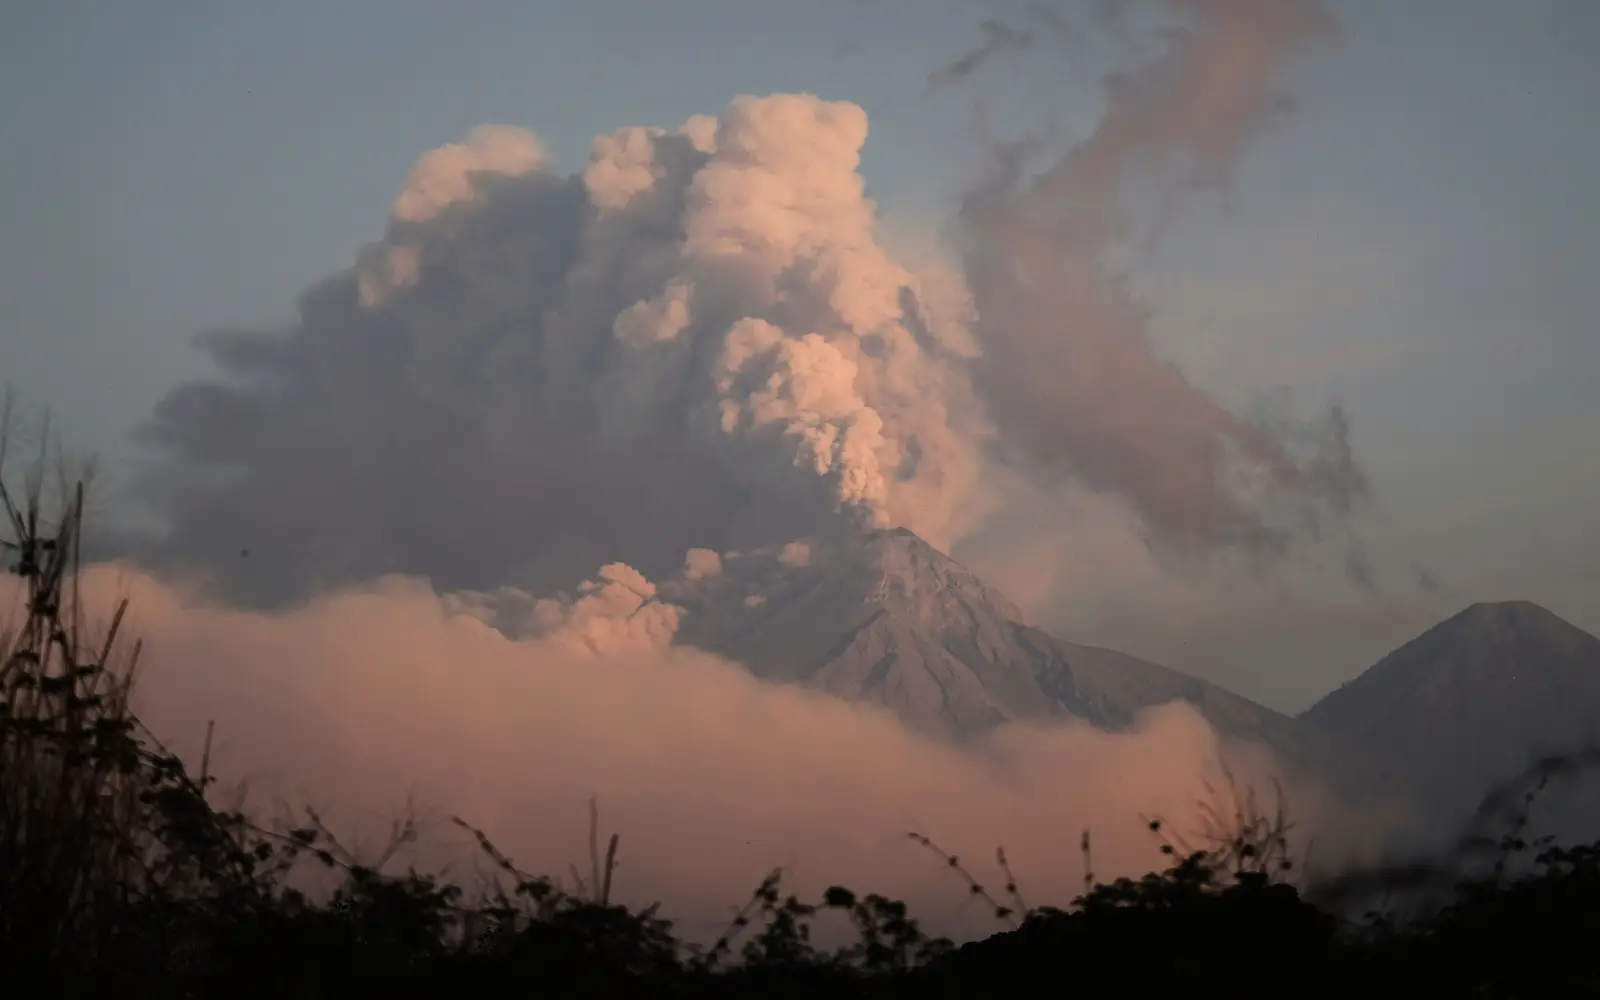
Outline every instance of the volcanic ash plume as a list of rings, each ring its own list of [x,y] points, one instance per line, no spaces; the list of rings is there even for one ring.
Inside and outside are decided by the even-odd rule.
[[[279,601],[388,573],[420,574],[446,590],[516,586],[547,593],[619,561],[654,576],[674,570],[686,549],[751,549],[858,525],[907,527],[947,552],[999,510],[1052,509],[1085,490],[1125,513],[1127,546],[1278,557],[1345,517],[1366,490],[1342,410],[1303,426],[1247,420],[1229,411],[1154,351],[1143,314],[1110,264],[1136,233],[1132,182],[1151,181],[1162,207],[1225,182],[1248,143],[1283,105],[1276,81],[1290,58],[1333,27],[1315,0],[1166,0],[1181,22],[1160,59],[1107,78],[1105,115],[1085,140],[1037,170],[1014,148],[962,203],[960,282],[925,282],[887,256],[857,167],[868,124],[860,107],[799,94],[737,100],[718,118],[695,117],[676,130],[629,128],[599,138],[577,175],[556,174],[539,140],[521,129],[488,125],[419,159],[395,202],[386,232],[351,268],[307,292],[289,330],[213,332],[202,341],[224,372],[220,381],[179,387],[160,406],[147,431],[166,458],[144,481],[173,525],[156,565],[202,567],[239,598]],[[1024,36],[990,27],[991,48],[1018,48]]]
[[[165,553],[208,566],[241,594],[270,599],[392,571],[425,573],[445,587],[570,581],[615,558],[652,570],[671,569],[690,546],[720,549],[785,541],[843,519],[908,526],[941,545],[960,535],[986,511],[977,452],[986,430],[962,374],[937,346],[940,335],[957,337],[953,319],[918,301],[916,280],[875,242],[875,211],[857,169],[868,121],[856,105],[801,95],[736,100],[719,119],[696,117],[677,130],[630,128],[596,139],[588,164],[574,177],[555,174],[538,139],[523,130],[489,125],[420,158],[395,202],[385,239],[304,297],[297,322],[285,333],[230,331],[203,338],[226,380],[181,387],[162,403],[149,430],[171,460],[148,478],[174,523]]]
[[[1292,58],[1335,27],[1318,0],[1165,0],[1160,6],[1177,20],[1162,56],[1143,66],[1111,75],[1104,82],[1105,110],[1095,129],[1057,159],[1038,165],[1022,145],[1002,150],[993,172],[964,199],[960,229],[984,354],[973,369],[975,384],[1008,445],[1031,467],[1071,473],[1091,488],[1118,496],[1135,510],[1154,540],[1188,552],[1229,547],[1260,555],[1282,554],[1291,542],[1348,513],[1367,486],[1350,450],[1346,416],[1335,408],[1321,422],[1299,427],[1267,427],[1232,414],[1156,353],[1148,336],[1148,318],[1110,262],[1140,238],[1131,190],[1154,191],[1158,233],[1189,192],[1225,188],[1249,143],[1287,106],[1278,79]]]

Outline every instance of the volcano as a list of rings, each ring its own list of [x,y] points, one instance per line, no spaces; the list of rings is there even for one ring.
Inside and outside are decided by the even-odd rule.
[[[1458,822],[1471,812],[1493,785],[1523,772],[1540,756],[1566,754],[1600,745],[1600,640],[1533,602],[1477,603],[1420,635],[1305,711],[1300,721],[1344,746],[1360,748],[1382,763],[1388,785],[1404,791],[1432,813]],[[1578,829],[1600,832],[1600,809],[1556,788],[1535,824],[1564,836],[1582,836]]]
[[[962,741],[1009,721],[1077,719],[1111,732],[1128,728],[1143,709],[1178,700],[1192,705],[1225,736],[1261,741],[1281,752],[1295,750],[1301,742],[1295,721],[1207,681],[1114,651],[1063,641],[1032,625],[1009,599],[910,531],[896,529],[722,557],[718,571],[664,584],[659,597],[686,609],[678,640],[738,661],[766,680],[800,685],[889,709],[909,726],[934,737]]]

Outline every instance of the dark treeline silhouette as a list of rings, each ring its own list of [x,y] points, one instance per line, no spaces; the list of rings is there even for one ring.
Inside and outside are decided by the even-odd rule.
[[[556,997],[985,997],[1060,990],[1088,996],[1168,996],[1181,989],[1228,997],[1468,996],[1472,997],[1600,996],[1600,970],[1588,953],[1600,935],[1600,844],[1567,848],[1522,839],[1533,796],[1561,769],[1593,764],[1593,755],[1548,760],[1487,802],[1483,820],[1506,830],[1494,838],[1477,831],[1437,862],[1352,873],[1299,889],[1282,808],[1270,814],[1246,794],[1216,813],[1203,844],[1191,844],[1147,819],[1171,864],[1141,878],[1099,883],[1086,874],[1083,894],[1063,907],[1029,906],[999,851],[1003,890],[993,893],[959,861],[922,836],[907,841],[952,873],[952,888],[983,900],[1007,931],[961,946],[926,934],[901,901],[836,887],[809,901],[787,893],[776,871],[761,884],[713,945],[692,946],[652,909],[633,910],[611,901],[619,840],[601,849],[593,811],[589,872],[574,872],[570,887],[524,872],[466,821],[494,875],[474,894],[429,873],[388,871],[398,848],[418,835],[414,824],[399,823],[390,849],[367,859],[347,850],[311,809],[296,823],[267,827],[217,803],[206,759],[193,770],[162,746],[128,708],[140,648],[121,634],[122,606],[92,641],[77,586],[84,491],[79,480],[53,470],[42,444],[19,484],[3,488],[6,567],[26,601],[0,638],[0,962],[8,995],[82,997],[442,997],[494,991]],[[812,931],[825,914],[854,928],[848,944],[825,947]],[[332,877],[327,891],[310,891],[298,875],[307,865]],[[1086,833],[1076,844],[1092,872]],[[13,441],[0,432],[0,467]]]

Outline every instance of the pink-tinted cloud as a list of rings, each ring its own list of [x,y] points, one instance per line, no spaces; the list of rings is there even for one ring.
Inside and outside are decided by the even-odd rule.
[[[1154,540],[1191,551],[1233,546],[1259,554],[1283,553],[1297,538],[1316,532],[1326,517],[1342,518],[1365,492],[1366,482],[1350,448],[1347,416],[1336,407],[1321,420],[1296,426],[1266,426],[1232,413],[1189,380],[1180,368],[1158,356],[1148,335],[1149,317],[1114,268],[1113,256],[1136,241],[1134,189],[1148,182],[1163,216],[1191,191],[1225,188],[1249,143],[1287,107],[1279,79],[1291,59],[1333,31],[1334,22],[1317,0],[1167,0],[1166,12],[1178,19],[1162,56],[1145,65],[1114,73],[1104,81],[1106,109],[1095,130],[1060,157],[1036,169],[1025,146],[1002,149],[987,180],[967,195],[961,230],[983,354],[974,366],[975,382],[1006,443],[1028,463],[1078,476],[1090,487],[1117,495],[1134,507]]]
[[[1246,780],[1261,784],[1274,768],[1258,750],[1223,746],[1196,713],[1175,705],[1155,710],[1132,732],[1113,736],[1081,726],[1007,727],[965,750],[917,738],[886,714],[821,695],[758,681],[737,665],[671,645],[672,615],[636,572],[614,566],[572,600],[538,603],[520,625],[530,637],[513,640],[497,628],[482,595],[439,595],[418,581],[394,577],[277,615],[224,609],[132,569],[101,565],[89,572],[84,593],[99,607],[120,592],[133,598],[132,625],[149,641],[138,705],[151,728],[194,760],[208,720],[216,720],[213,771],[248,783],[256,805],[270,808],[279,796],[320,806],[338,828],[371,838],[409,797],[434,818],[457,813],[485,829],[527,869],[560,874],[585,855],[585,800],[598,795],[604,824],[622,834],[619,889],[633,903],[662,900],[691,935],[708,936],[772,866],[787,866],[800,889],[814,892],[833,882],[906,896],[942,930],[983,933],[994,925],[943,866],[905,838],[910,829],[924,832],[986,874],[996,845],[1005,845],[1023,887],[1034,901],[1066,902],[1080,886],[1079,834],[1093,830],[1095,873],[1102,878],[1146,870],[1162,860],[1139,815],[1160,814],[1181,827],[1196,821],[1195,801],[1223,758]],[[453,862],[463,878],[471,852],[460,835],[441,822],[421,854],[425,863]],[[1303,813],[1318,809],[1314,790],[1295,788]]]

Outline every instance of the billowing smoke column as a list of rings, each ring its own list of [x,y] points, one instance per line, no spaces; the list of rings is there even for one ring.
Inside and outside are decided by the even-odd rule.
[[[1333,26],[1315,0],[1166,0],[1182,23],[1161,59],[1106,80],[1107,109],[1096,131],[1058,160],[1033,171],[1015,151],[964,201],[959,225],[966,289],[937,296],[882,248],[858,166],[868,122],[859,106],[798,95],[738,99],[718,118],[697,117],[675,130],[629,128],[596,139],[588,164],[574,177],[554,173],[539,140],[521,129],[489,125],[420,158],[395,202],[385,238],[305,296],[290,330],[216,332],[202,339],[224,378],[174,390],[146,429],[166,457],[144,480],[173,526],[149,557],[159,565],[201,568],[235,598],[274,602],[390,572],[426,575],[441,589],[569,586],[603,564],[622,561],[653,577],[676,568],[687,549],[747,549],[861,524],[906,526],[946,550],[1023,493],[1035,503],[1065,476],[1128,506],[1150,543],[1201,554],[1223,548],[1272,557],[1346,513],[1365,490],[1339,410],[1310,427],[1263,426],[1233,415],[1154,353],[1143,316],[1107,262],[1134,234],[1127,187],[1144,177],[1170,202],[1194,189],[1224,184],[1246,144],[1282,105],[1274,81],[1289,58]],[[987,42],[951,79],[969,75],[995,51],[1022,47],[1026,33],[990,25]]]
[[[174,458],[149,478],[174,520],[164,552],[206,565],[239,595],[272,600],[389,571],[424,573],[444,587],[570,582],[615,558],[654,572],[676,567],[689,547],[722,549],[788,540],[845,521],[905,525],[945,545],[985,512],[978,449],[986,431],[961,371],[930,345],[951,323],[918,304],[915,280],[874,242],[875,212],[856,167],[868,124],[860,107],[804,95],[737,100],[719,119],[695,118],[676,131],[636,128],[601,137],[577,177],[553,174],[537,138],[519,129],[490,126],[420,158],[395,203],[387,235],[352,267],[308,293],[288,333],[227,332],[204,338],[228,380],[181,387],[162,403],[148,432]]]
[[[1094,131],[1055,161],[1036,167],[1021,146],[1003,151],[989,179],[966,198],[960,218],[969,285],[976,304],[983,354],[973,367],[974,382],[1006,442],[1029,464],[1075,474],[1091,488],[1116,493],[1134,506],[1155,541],[1191,551],[1227,546],[1275,556],[1327,516],[1344,516],[1367,488],[1349,447],[1347,417],[1336,408],[1317,426],[1268,428],[1247,421],[1226,410],[1155,353],[1147,332],[1147,317],[1107,261],[1137,238],[1129,194],[1134,182],[1145,182],[1164,212],[1192,190],[1225,188],[1248,143],[1287,105],[1275,85],[1288,60],[1335,28],[1318,0],[1167,0],[1161,5],[1178,18],[1163,56],[1136,71],[1112,75],[1104,83],[1106,110]]]

